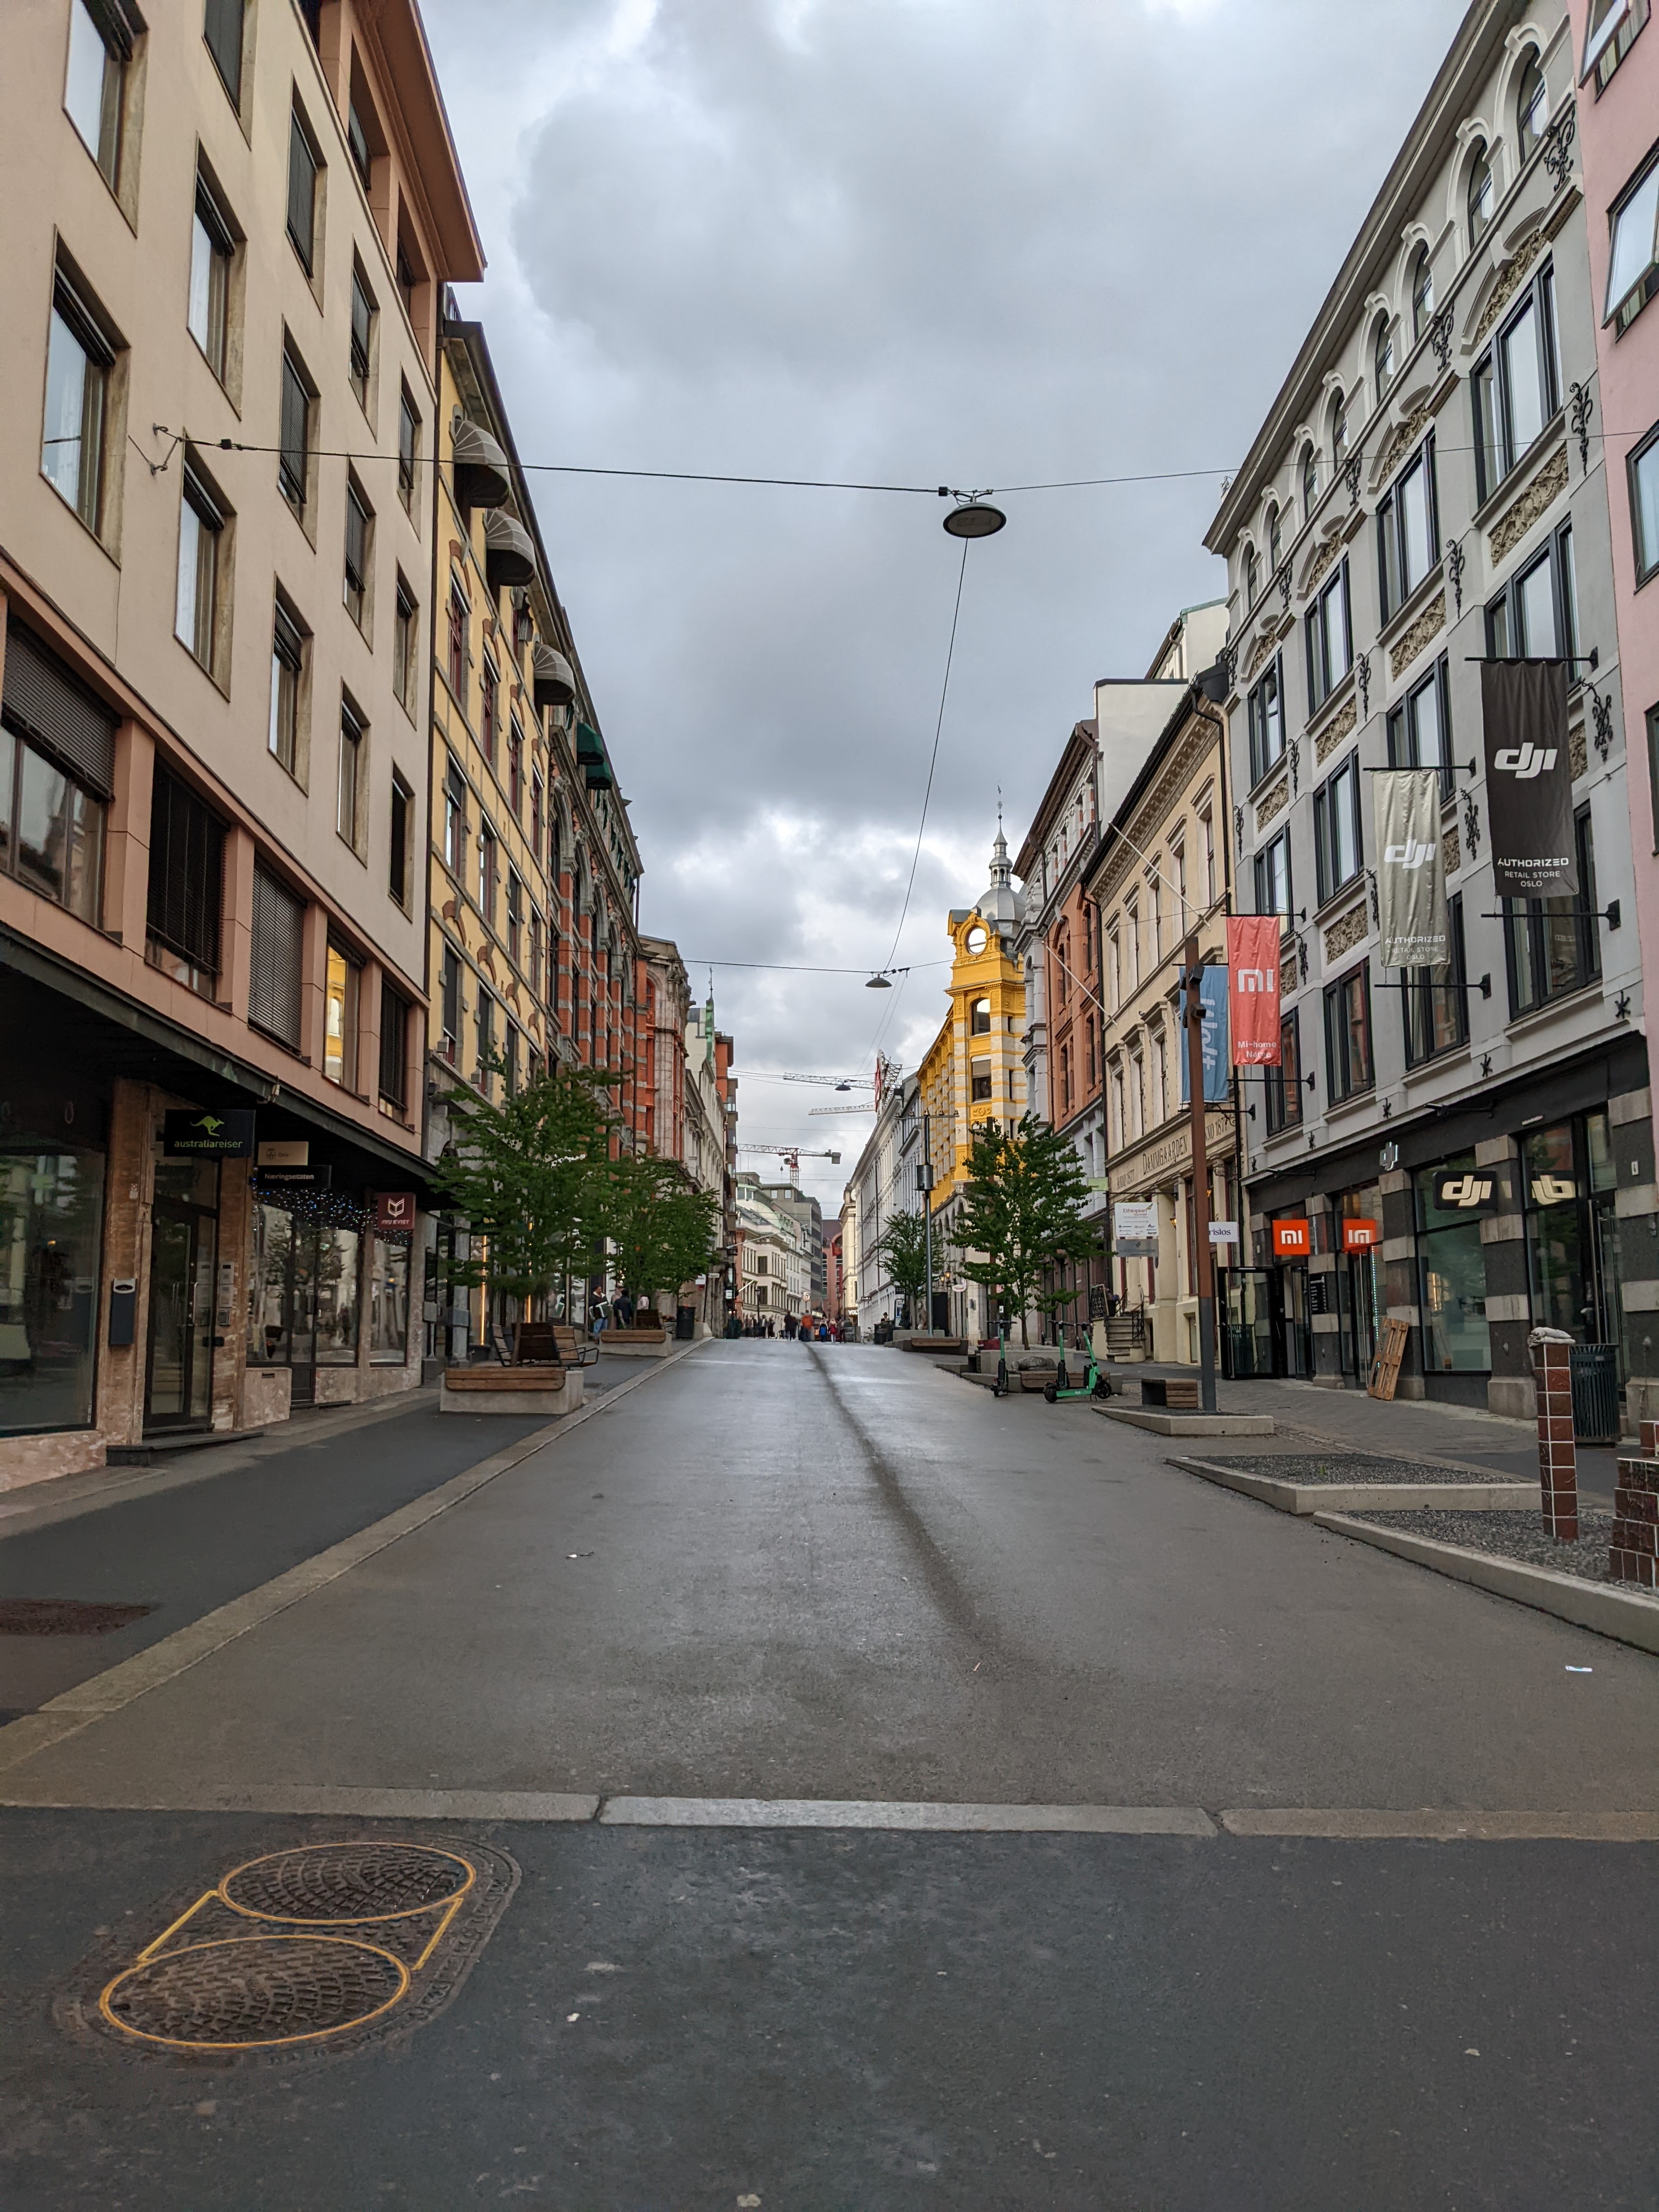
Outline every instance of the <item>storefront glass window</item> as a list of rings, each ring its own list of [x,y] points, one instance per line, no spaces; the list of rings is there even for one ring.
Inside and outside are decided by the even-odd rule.
[[[410,1249],[407,1238],[374,1235],[371,1264],[369,1328],[371,1359],[378,1364],[404,1364],[408,1342]]]
[[[247,1356],[250,1365],[288,1365],[291,1358],[289,1278],[293,1242],[293,1220],[288,1210],[257,1201],[252,1207],[252,1244],[249,1270],[249,1335]]]
[[[32,1147],[0,1150],[0,1434],[85,1426],[93,1422],[104,1170],[103,1155],[85,1151],[38,1151]]]
[[[1434,1195],[1437,1179],[1446,1175],[1475,1173],[1474,1154],[1468,1152],[1418,1171],[1415,1180],[1420,1306],[1425,1373],[1483,1373],[1491,1370],[1491,1338],[1486,1311],[1486,1270],[1479,1216],[1437,1206]]]
[[[1603,1111],[1527,1135],[1522,1140],[1522,1176],[1525,1197],[1528,1255],[1534,1324],[1565,1329],[1581,1342],[1621,1343],[1618,1222],[1613,1211],[1616,1175],[1607,1115]]]
[[[315,1285],[315,1358],[318,1364],[355,1364],[357,1357],[359,1292],[359,1233],[351,1229],[325,1225],[318,1229]]]

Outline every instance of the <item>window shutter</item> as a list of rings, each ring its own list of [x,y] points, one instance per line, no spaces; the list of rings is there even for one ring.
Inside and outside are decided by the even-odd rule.
[[[196,795],[164,769],[156,768],[152,803],[147,925],[149,933],[201,969],[216,975],[219,971],[224,827]]]
[[[3,708],[4,726],[45,751],[104,800],[112,795],[113,742],[118,717],[88,693],[49,648],[15,622],[6,627]]]
[[[307,271],[311,273],[314,247],[314,213],[317,166],[306,131],[296,110],[292,115],[289,173],[287,220],[289,231]]]
[[[250,1021],[297,1050],[299,1047],[303,904],[262,868],[255,867],[251,943]]]

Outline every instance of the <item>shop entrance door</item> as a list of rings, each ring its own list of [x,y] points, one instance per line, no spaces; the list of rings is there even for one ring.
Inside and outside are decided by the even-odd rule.
[[[156,1206],[153,1217],[145,1422],[146,1429],[200,1427],[210,1419],[216,1224],[211,1214]]]
[[[1274,1353],[1273,1373],[1285,1377],[1306,1377],[1313,1372],[1313,1351],[1308,1288],[1309,1271],[1304,1264],[1282,1265],[1268,1272]]]
[[[1370,1250],[1348,1253],[1339,1268],[1338,1283],[1341,1356],[1345,1376],[1363,1386],[1368,1379],[1377,1345],[1377,1302],[1375,1259]]]
[[[1220,1346],[1222,1374],[1226,1380],[1269,1376],[1273,1373],[1273,1328],[1271,1307],[1272,1270],[1234,1268],[1218,1271],[1218,1303],[1224,1317]]]

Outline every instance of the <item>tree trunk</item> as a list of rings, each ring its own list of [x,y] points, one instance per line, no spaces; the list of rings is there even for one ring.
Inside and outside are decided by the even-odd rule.
[[[1028,1308],[1026,1304],[1023,1299],[1020,1320],[1022,1348],[1029,1349],[1029,1334]]]

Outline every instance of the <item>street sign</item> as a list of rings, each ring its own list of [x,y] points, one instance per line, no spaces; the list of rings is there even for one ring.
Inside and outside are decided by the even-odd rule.
[[[332,1165],[302,1168],[256,1168],[254,1183],[255,1195],[263,1191],[276,1194],[295,1190],[306,1191],[331,1188]]]
[[[1212,1221],[1209,1226],[1209,1236],[1212,1245],[1236,1245],[1240,1242],[1237,1222],[1227,1220]]]
[[[251,1109],[227,1109],[219,1113],[186,1109],[167,1109],[164,1114],[163,1147],[168,1158],[251,1158],[254,1149],[255,1112]]]
[[[1127,1258],[1156,1258],[1158,1251],[1158,1230],[1157,1208],[1155,1201],[1118,1201],[1114,1207],[1113,1245],[1117,1256]]]
[[[1272,1248],[1274,1259],[1307,1258],[1311,1248],[1310,1222],[1306,1218],[1285,1218],[1274,1220],[1272,1224]]]
[[[260,1168],[303,1168],[309,1164],[309,1140],[282,1140],[261,1139],[257,1146],[256,1164]]]
[[[416,1218],[416,1195],[410,1192],[382,1192],[376,1194],[376,1229],[382,1234],[391,1231],[408,1232],[413,1229]]]

